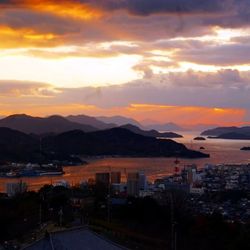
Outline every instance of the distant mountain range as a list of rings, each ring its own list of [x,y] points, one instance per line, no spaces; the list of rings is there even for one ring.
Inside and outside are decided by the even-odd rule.
[[[201,135],[205,135],[210,137],[208,138],[212,138],[231,139],[237,139],[246,140],[250,140],[250,126],[246,126],[244,127],[218,127],[214,129],[207,130],[202,132]]]
[[[54,134],[58,134],[69,131],[74,130],[81,130],[85,132],[91,132],[101,130],[110,129],[116,127],[122,127],[140,135],[152,137],[178,138],[183,137],[179,134],[171,132],[173,131],[182,131],[191,130],[191,128],[184,128],[174,123],[159,124],[155,124],[149,125],[145,127],[134,119],[121,116],[104,117],[104,116],[97,117],[93,117],[85,115],[72,115],[64,117],[58,115],[54,115],[49,117],[41,118],[43,117],[35,117],[24,114],[16,114],[0,119],[0,127],[5,127],[20,131],[29,134],[43,135]],[[228,128],[220,128],[212,129],[204,131],[204,133],[208,133],[208,136],[211,130],[212,136],[216,131],[216,135],[220,135],[223,130],[230,132],[234,132],[237,127],[232,127]],[[199,128],[205,127],[209,125],[206,125],[199,124],[191,127],[195,130]],[[157,132],[159,131],[165,131],[163,132]]]
[[[113,123],[109,123],[107,120],[107,123],[104,122],[94,117],[83,115],[70,115],[65,118],[72,122],[78,123],[91,126],[96,128],[100,130],[107,129],[109,129],[117,126],[117,124]]]
[[[150,129],[154,129],[160,131],[173,131],[177,132],[182,131],[202,131],[211,128],[217,127],[216,125],[208,124],[204,124],[186,125],[181,125],[181,126],[175,123],[171,122],[163,124],[151,124],[145,125],[145,128]]]
[[[99,117],[98,119],[94,117],[83,115],[72,115],[64,117],[58,115],[54,115],[49,117],[41,118],[43,117],[35,117],[24,114],[16,114],[0,119],[0,127],[5,127],[20,131],[25,133],[40,134],[56,133],[56,134],[72,130],[81,130],[85,132],[89,132],[99,130],[109,129],[115,127],[121,126],[129,123],[135,126],[142,127],[140,123],[133,119],[120,116],[108,117]]]
[[[160,131],[185,131],[186,129],[174,123],[173,123],[169,122],[171,123],[159,124],[155,124],[147,125],[146,128],[148,129],[152,129]]]
[[[162,133],[155,130],[143,130],[136,126],[129,124],[127,124],[119,127],[124,128],[133,132],[137,134],[139,134],[145,136],[154,137],[171,138],[181,138],[184,136],[171,132],[162,132]]]
[[[219,126],[215,124],[195,124],[193,125],[185,125],[185,129],[189,131],[202,131],[215,128]]]
[[[5,127],[20,131],[26,133],[40,134],[55,133],[61,133],[67,131],[78,129],[82,130],[86,132],[95,131],[98,129],[90,125],[88,125],[82,124],[70,121],[63,117],[54,115],[46,118],[36,117],[29,116],[24,114],[17,115],[12,115],[7,117],[0,120],[0,127]]]
[[[218,136],[222,134],[228,133],[235,132],[238,130],[238,127],[217,127],[215,128],[206,130],[201,133],[201,135],[212,136]]]
[[[250,134],[246,134],[231,132],[232,133],[228,133],[222,134],[216,137],[213,137],[209,136],[209,138],[227,139],[229,139],[234,140],[232,139],[239,140],[250,140]]]
[[[155,130],[149,130],[149,131],[141,129],[142,125],[132,119],[120,116],[100,118],[108,122],[111,121],[117,122],[119,124],[113,123],[106,123],[103,121],[101,121],[94,117],[83,115],[73,115],[65,117],[60,116],[56,116],[56,115],[44,118],[38,117],[34,117],[23,114],[18,114],[9,116],[0,120],[0,127],[5,127],[20,131],[29,134],[44,135],[51,134],[57,134],[73,130],[81,130],[85,132],[88,132],[108,129],[120,126],[129,130],[135,133],[146,136],[155,137],[178,138],[182,137],[181,135],[174,133],[170,132],[164,133],[160,133]],[[130,121],[132,124],[125,123]]]
[[[41,140],[35,136],[30,135],[14,130],[7,128],[0,128],[0,160],[17,161],[31,161],[29,162],[45,161],[52,158],[55,159],[60,156],[66,158],[72,155],[105,156],[119,156],[142,157],[179,157],[192,158],[209,157],[209,155],[199,152],[187,149],[184,145],[168,139],[161,140],[146,136],[139,135],[123,128],[116,128],[105,130],[86,133],[81,130],[74,130],[59,134],[46,136]]]
[[[127,124],[131,124],[141,128],[143,127],[139,122],[134,119],[121,116],[116,116],[108,117],[104,116],[100,116],[95,118],[98,119],[98,120],[108,124],[116,124],[118,126],[126,125]]]

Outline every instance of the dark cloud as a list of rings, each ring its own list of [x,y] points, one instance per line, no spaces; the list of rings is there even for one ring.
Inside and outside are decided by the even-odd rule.
[[[211,0],[207,1],[201,0],[129,0],[123,0],[119,1],[115,0],[85,0],[81,1],[109,11],[123,10],[126,11],[132,15],[144,17],[157,14],[157,15],[161,14],[175,19],[179,24],[181,31],[184,27],[189,26],[188,22],[192,22],[194,26],[206,26],[204,27],[213,26],[230,27],[234,28],[250,24],[250,8],[249,10],[250,0]]]
[[[178,17],[183,26],[185,26],[187,21],[187,16],[191,16],[196,19],[196,23],[198,22],[202,26],[208,26],[235,27],[239,27],[243,25],[249,25],[250,21],[250,12],[249,8],[250,0],[210,0],[208,1],[200,0],[129,0],[82,0],[81,2],[87,3],[89,4],[108,11],[113,11],[122,10],[126,11],[131,15],[144,17],[150,15],[161,14]]]
[[[250,24],[249,18],[250,14],[249,6],[250,0],[212,0],[208,1],[200,0],[122,0],[94,0],[70,1],[65,0],[60,3],[62,6],[66,2],[74,3],[79,2],[86,4],[94,9],[101,9],[106,13],[96,19],[86,21],[68,16],[59,16],[55,13],[49,13],[43,10],[33,9],[28,5],[21,4],[24,1],[5,1],[1,3],[5,5],[9,2],[8,7],[0,9],[0,23],[18,29],[28,27],[41,32],[52,32],[59,35],[65,35],[62,41],[80,42],[102,40],[150,40],[164,39],[179,36],[197,36],[211,33],[211,26],[232,27],[232,28]],[[46,4],[46,1],[36,1],[32,4]],[[58,0],[53,2],[58,5]],[[19,4],[20,8],[16,8]]]
[[[104,42],[119,40],[123,40],[139,42],[159,42],[154,44],[157,49],[165,49],[174,48],[189,49],[194,52],[194,59],[187,50],[183,56],[188,57],[192,60],[196,60],[195,55],[199,56],[202,51],[202,43],[194,40],[186,42],[170,41],[165,40],[177,37],[198,37],[204,35],[210,35],[214,32],[213,27],[217,26],[226,27],[240,27],[250,24],[249,15],[250,17],[249,8],[250,0],[212,0],[208,1],[200,0],[122,0],[85,0],[73,1],[65,0],[59,3],[63,7],[65,2],[86,4],[91,8],[100,10],[104,12],[100,17],[88,20],[84,20],[80,18],[72,18],[68,15],[57,15],[56,11],[46,12],[46,8],[40,11],[36,8],[31,8],[32,4],[46,4],[46,1],[29,1],[29,6],[21,1],[1,1],[0,8],[0,26],[10,27],[13,31],[22,32],[25,30],[30,34],[51,34],[55,35],[52,39],[34,40],[22,37],[22,33],[16,38],[11,37],[0,45],[5,48],[9,48],[18,46],[31,47],[52,47],[64,45],[82,45],[87,43]],[[225,50],[225,57],[206,58],[208,62],[218,60],[218,64],[222,60],[230,62],[234,57],[229,58]],[[113,48],[115,55],[118,49],[123,53],[130,54],[137,53],[134,48]],[[54,57],[58,56],[51,53],[49,56]],[[38,55],[40,53],[33,50],[33,53]],[[57,5],[59,1],[51,1]],[[201,48],[201,52],[193,49]],[[109,54],[104,51],[101,55]],[[15,38],[19,41],[14,43]],[[98,53],[88,53],[93,55]],[[66,4],[64,8],[68,8]]]
[[[152,0],[154,1],[148,0],[61,0],[62,4],[66,2],[76,2],[91,5],[103,9],[111,11],[118,10],[126,10],[135,15],[148,15],[158,13],[189,13],[193,12],[202,13],[222,11],[227,7],[230,6],[231,0],[223,0],[225,1],[213,0],[208,1],[200,0]],[[21,0],[2,0],[0,4],[5,5],[11,5],[22,6],[27,4],[27,1]],[[37,5],[41,4],[47,1],[35,1],[33,3],[29,0],[29,4]],[[57,0],[52,0],[46,2],[52,2],[57,3]],[[244,1],[240,0],[238,1],[242,2]]]
[[[183,14],[194,13],[202,13],[222,11],[224,8],[222,1],[214,0],[207,1],[199,0],[156,0],[152,1],[148,0],[126,0],[124,1],[120,1],[120,4],[115,4],[114,1],[110,1],[109,7],[115,9],[127,9],[131,14],[140,15],[145,16],[143,15],[148,15],[158,13]]]
[[[206,13],[208,12],[213,13],[223,11],[227,8],[231,6],[231,0],[226,0],[224,1],[214,0],[207,1],[201,0],[152,0],[154,1],[148,0],[119,0],[121,1],[113,0],[80,0],[80,2],[85,3],[91,4],[97,7],[108,10],[112,11],[117,10],[126,10],[130,13],[134,15],[144,16],[148,15],[161,13],[176,14],[202,13]]]

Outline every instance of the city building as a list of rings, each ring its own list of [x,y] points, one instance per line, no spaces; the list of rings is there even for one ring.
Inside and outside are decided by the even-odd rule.
[[[70,187],[69,183],[65,180],[60,180],[56,182],[52,185],[55,186],[61,186],[66,188]]]
[[[111,172],[111,184],[120,184],[121,182],[121,172]]]
[[[192,187],[191,185],[190,190],[190,194],[195,194],[200,195],[204,194],[204,188],[200,187]]]
[[[185,166],[185,168],[184,168],[187,174],[187,183],[189,184],[193,184],[197,179],[197,166],[195,165],[187,165],[189,166]]]
[[[137,196],[135,197],[139,196],[140,185],[139,180],[139,173],[137,172],[130,172],[132,173],[128,173],[127,178],[127,195],[132,196]]]
[[[124,195],[126,191],[126,184],[122,183],[116,183],[112,184],[112,189],[113,195]]]
[[[27,184],[21,181],[20,182],[12,183],[7,183],[6,186],[6,191],[7,195],[11,197],[11,196],[15,196],[16,194],[23,193],[27,191]]]
[[[140,171],[139,174],[139,190],[142,190],[143,191],[147,189],[147,179],[145,173],[142,171]]]
[[[95,179],[96,183],[100,183],[104,184],[108,186],[110,183],[110,173],[104,172],[102,173],[96,173],[95,175]]]

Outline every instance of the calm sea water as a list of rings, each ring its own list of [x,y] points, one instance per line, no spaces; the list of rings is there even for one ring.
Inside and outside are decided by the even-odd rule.
[[[175,158],[104,158],[102,159],[88,159],[89,164],[84,166],[66,167],[64,169],[65,173],[63,176],[22,178],[22,181],[27,183],[29,190],[37,190],[44,185],[54,183],[61,180],[65,180],[74,185],[94,177],[96,172],[115,171],[121,171],[124,177],[127,172],[142,170],[144,170],[150,181],[173,173],[174,169],[174,165]],[[200,167],[207,163],[219,164],[220,163],[250,163],[250,151],[241,151],[240,148],[244,146],[250,146],[250,141],[242,140],[232,140],[208,139],[205,141],[195,141],[192,139],[200,134],[192,132],[183,134],[184,138],[177,139],[176,141],[183,143],[189,148],[196,150],[200,150],[200,147],[205,147],[202,151],[210,154],[210,158],[200,159],[179,159],[180,163],[179,166],[182,167],[187,164],[196,164]],[[0,191],[4,191],[6,183],[11,182],[17,182],[21,179],[0,178]]]

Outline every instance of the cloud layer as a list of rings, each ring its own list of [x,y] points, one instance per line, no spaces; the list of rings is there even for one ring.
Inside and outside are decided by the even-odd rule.
[[[153,119],[159,122],[165,122],[174,120],[180,123],[198,123],[243,124],[250,121],[249,115],[250,77],[249,73],[243,74],[235,70],[226,70],[213,73],[204,74],[191,71],[182,74],[176,73],[161,75],[153,75],[148,79],[146,78],[125,84],[104,87],[58,88],[45,84],[38,83],[8,82],[1,81],[0,87],[2,94],[0,97],[1,104],[6,106],[5,113],[16,112],[25,112],[35,114],[46,115],[50,114],[52,110],[57,113],[63,114],[78,113],[85,113],[91,115],[108,115],[123,114],[140,120],[149,119]],[[14,108],[9,103],[10,98],[18,100],[18,105]],[[224,82],[227,82],[226,87]]]
[[[50,111],[55,113],[86,112],[90,114],[121,113],[133,116],[139,119],[148,118],[147,112],[156,119],[166,120],[186,118],[209,122],[213,120],[231,122],[244,122],[249,121],[250,108],[249,104],[250,92],[250,12],[250,0],[167,0],[61,0],[1,0],[0,8],[0,113],[27,112],[46,114]]]

